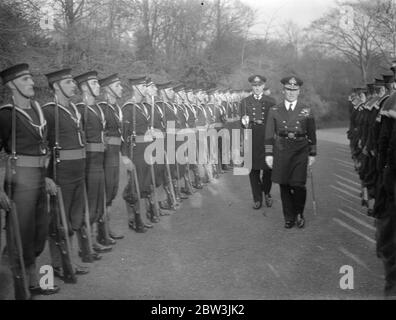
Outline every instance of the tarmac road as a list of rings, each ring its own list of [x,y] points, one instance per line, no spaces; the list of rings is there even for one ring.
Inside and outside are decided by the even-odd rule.
[[[382,265],[375,253],[375,235],[374,220],[366,215],[360,205],[359,194],[360,190],[358,178],[353,168],[345,135],[346,128],[318,131],[318,156],[313,168],[317,207],[317,215],[313,213],[310,179],[307,184],[309,192],[305,214],[307,222],[304,229],[284,229],[278,185],[273,186],[274,207],[253,211],[248,177],[226,173],[184,202],[179,210],[170,216],[162,217],[160,223],[144,234],[137,234],[127,228],[123,199],[119,195],[112,211],[112,226],[126,236],[123,240],[119,240],[112,252],[103,255],[103,260],[90,264],[90,274],[79,277],[77,285],[69,285],[57,280],[62,289],[59,294],[36,299],[266,299],[382,299],[383,281]],[[340,268],[346,265],[353,267],[354,289],[340,289]],[[40,257],[39,265],[49,263],[48,252]],[[125,174],[121,173],[121,190],[125,184]]]

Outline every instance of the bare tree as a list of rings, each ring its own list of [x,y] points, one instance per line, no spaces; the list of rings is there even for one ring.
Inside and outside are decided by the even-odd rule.
[[[344,3],[321,18],[313,22],[309,29],[312,36],[311,40],[315,42],[320,46],[332,50],[332,52],[341,54],[357,67],[358,67],[361,73],[361,80],[367,82],[367,72],[370,65],[381,55],[375,36],[376,22],[374,17],[366,14],[359,2],[357,3]],[[340,19],[343,6],[348,5],[352,10],[350,11],[352,15],[350,18],[352,23],[347,27],[342,24]]]
[[[362,0],[359,2],[363,11],[369,16],[373,17],[375,23],[375,27],[374,32],[375,36],[374,38],[385,59],[389,62],[391,57],[396,57],[396,7],[395,0],[378,0],[372,1],[366,0]]]

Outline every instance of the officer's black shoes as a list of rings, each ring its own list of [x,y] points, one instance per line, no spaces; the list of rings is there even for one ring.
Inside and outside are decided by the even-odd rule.
[[[262,202],[258,201],[254,203],[253,208],[253,209],[258,210],[262,207]]]
[[[110,237],[115,240],[120,240],[124,238],[124,235],[115,233],[116,232],[110,231],[109,234]]]
[[[273,200],[270,194],[265,194],[265,200],[266,206],[270,208],[270,206],[271,208],[273,204]]]
[[[112,247],[110,246],[104,246],[98,243],[94,243],[92,246],[94,251],[97,253],[106,253],[112,251]]]
[[[304,227],[305,223],[305,221],[304,217],[300,214],[298,214],[297,217],[297,223],[296,223],[298,228],[300,228],[300,229]]]
[[[35,286],[31,286],[30,285],[29,290],[32,295],[50,295],[58,293],[60,290],[60,289],[56,284],[52,289],[50,288],[46,289],[42,289],[39,285]]]
[[[295,222],[293,221],[286,221],[284,226],[286,229],[290,229],[294,227],[293,226],[295,225]]]

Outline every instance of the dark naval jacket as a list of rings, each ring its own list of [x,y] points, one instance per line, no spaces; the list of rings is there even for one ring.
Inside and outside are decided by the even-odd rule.
[[[242,100],[240,106],[240,121],[245,116],[249,116],[249,127],[252,131],[252,169],[259,170],[263,169],[267,170],[269,169],[265,161],[265,148],[264,144],[265,140],[266,125],[269,111],[272,106],[274,105],[274,101],[268,97],[263,94],[257,100],[254,95],[250,95]]]
[[[269,110],[266,132],[265,153],[274,157],[273,164],[272,181],[279,184],[285,184],[297,186],[305,185],[307,176],[308,156],[316,156],[316,134],[315,119],[311,108],[298,101],[293,111],[288,111],[283,101]]]

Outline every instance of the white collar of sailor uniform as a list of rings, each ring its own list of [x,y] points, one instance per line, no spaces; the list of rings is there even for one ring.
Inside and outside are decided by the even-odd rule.
[[[37,114],[38,114],[39,124],[35,124],[32,118],[24,109],[19,107],[15,105],[15,109],[25,116],[29,121],[29,122],[37,131],[42,138],[44,134],[44,130],[47,124],[47,121],[46,121],[41,108],[37,101],[31,101],[31,109],[36,110]]]
[[[262,93],[258,95],[257,95],[253,93],[253,98],[259,100],[261,100],[263,96],[263,93]]]
[[[297,104],[297,100],[293,101],[294,102],[290,102],[286,100],[285,100],[284,104],[286,108],[286,110],[290,110],[289,109],[290,104],[293,111],[294,111],[295,108]]]
[[[122,110],[118,104],[116,103],[113,104],[109,102],[103,102],[103,104],[108,105],[113,111],[115,116],[119,122],[122,122],[123,120]]]

